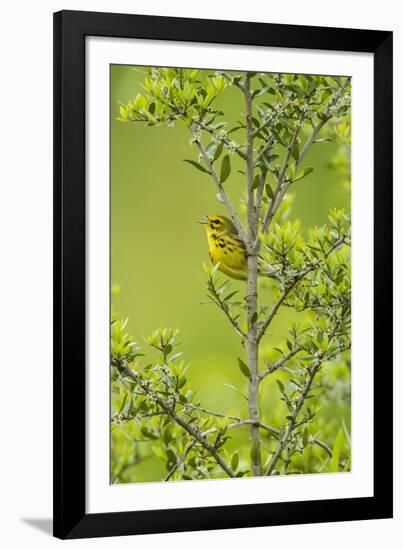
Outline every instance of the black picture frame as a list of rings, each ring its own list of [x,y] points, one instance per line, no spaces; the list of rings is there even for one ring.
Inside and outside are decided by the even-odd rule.
[[[392,517],[392,400],[391,396],[392,368],[392,32],[241,22],[70,11],[54,13],[54,536],[62,539],[197,530],[357,520]],[[85,372],[86,362],[85,300],[86,294],[86,264],[85,128],[85,40],[87,36],[121,37],[279,47],[370,52],[374,54],[374,249],[375,269],[374,278],[374,470],[374,497],[193,508],[86,514],[86,431],[85,427],[86,393]]]

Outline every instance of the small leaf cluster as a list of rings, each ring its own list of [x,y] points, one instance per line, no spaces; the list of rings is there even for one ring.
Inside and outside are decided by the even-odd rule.
[[[213,109],[213,103],[216,98],[221,95],[227,84],[225,78],[220,74],[205,75],[205,71],[173,68],[151,68],[145,70],[145,76],[142,86],[144,90],[144,94],[138,94],[124,104],[120,104],[118,121],[127,122],[143,122],[150,126],[159,125],[165,123],[172,126],[178,119],[190,123],[195,119],[205,119],[211,123],[221,111]]]
[[[313,167],[299,168],[299,157],[302,144],[301,135],[322,122],[334,121],[338,132],[343,132],[343,120],[349,120],[350,106],[350,83],[344,88],[343,79],[336,77],[273,73],[247,73],[251,78],[253,109],[252,118],[255,147],[254,166],[265,176],[270,172],[277,182],[281,174],[283,157],[293,143],[285,181],[291,183],[301,180],[313,172]],[[145,77],[142,85],[144,92],[120,105],[117,120],[124,122],[142,122],[149,126],[165,124],[171,126],[177,121],[184,124],[190,129],[192,136],[190,142],[198,144],[199,158],[185,160],[198,171],[211,174],[211,167],[220,157],[224,151],[246,158],[246,143],[243,143],[247,127],[246,122],[241,120],[231,127],[223,118],[224,112],[214,104],[228,87],[234,86],[243,90],[245,73],[226,72],[220,71],[212,72],[188,69],[154,67],[145,70]],[[231,159],[227,154],[221,163],[220,176],[221,183],[227,180],[231,171]],[[272,183],[267,182],[262,200],[266,205],[273,197]],[[316,139],[314,143],[332,139],[328,136]],[[254,188],[258,187],[260,177],[256,174]],[[218,192],[217,199],[222,202],[222,198]],[[293,142],[293,137],[296,132],[299,134]]]
[[[226,419],[218,419],[206,412],[195,398],[195,393],[190,389],[186,374],[188,367],[181,358],[182,354],[175,349],[178,330],[160,327],[147,338],[148,343],[156,352],[156,356],[151,363],[139,358],[145,357],[126,330],[127,320],[114,320],[112,324],[111,337],[111,361],[113,388],[113,409],[111,421],[113,429],[118,429],[122,425],[131,424],[133,442],[142,444],[145,450],[137,455],[137,463],[152,454],[165,464],[166,475],[161,479],[204,479],[223,475],[221,470],[208,448],[195,439],[194,433],[199,434],[211,447],[216,452],[221,454],[231,463],[234,474],[240,477],[247,472],[238,468],[239,458],[230,457],[224,447],[229,438],[227,427],[229,423]],[[121,481],[121,477],[116,473],[115,482]]]

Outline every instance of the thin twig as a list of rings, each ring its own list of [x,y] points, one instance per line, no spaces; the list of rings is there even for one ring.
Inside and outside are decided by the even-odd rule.
[[[265,172],[261,172],[260,177],[260,179],[258,187],[256,191],[256,213],[258,218],[260,218],[260,214],[262,205],[262,199],[266,181],[268,171]]]
[[[236,86],[241,90],[244,91],[244,86],[241,81],[234,80],[228,73],[224,72],[223,71],[223,76],[232,84]]]
[[[326,252],[323,259],[318,259],[311,263],[311,265],[298,275],[293,280],[289,285],[284,288],[281,294],[269,315],[263,323],[257,335],[258,341],[262,338],[275,316],[278,310],[283,303],[286,298],[293,288],[307,275],[316,269],[324,259],[325,259],[336,249],[343,244],[344,244],[348,236],[347,234],[337,240]]]
[[[288,150],[278,177],[276,188],[273,194],[273,198],[267,211],[263,219],[262,226],[262,233],[266,233],[275,214],[288,187],[288,183],[282,188],[288,165],[290,160],[298,138],[298,135],[302,126],[304,115],[301,115],[301,118],[296,123]],[[258,246],[256,242],[254,246]]]
[[[199,150],[206,165],[210,174],[215,182],[217,188],[222,199],[229,212],[233,222],[238,232],[239,236],[246,246],[247,239],[245,231],[226,192],[215,170],[211,161],[208,156],[204,147],[200,140],[196,141]]]
[[[187,421],[176,413],[174,409],[155,393],[152,396],[155,402],[170,415],[173,420],[182,427],[185,431],[202,445],[210,454],[227,474],[230,477],[235,477],[235,474],[231,468],[217,451],[203,435]],[[148,387],[145,388],[142,380],[135,372],[130,370],[126,365],[122,369],[127,376],[135,381],[146,391],[150,391]]]
[[[195,405],[187,403],[184,408],[188,408],[202,412],[208,415],[214,416],[220,418],[224,418],[230,420],[234,420],[235,422],[227,426],[227,429],[233,429],[244,426],[249,425],[254,425],[263,429],[271,433],[277,435],[279,430],[261,422],[250,419],[244,419],[237,416],[231,415],[227,415],[223,413],[218,412]]]
[[[249,419],[245,419],[232,415],[228,415],[214,411],[192,404],[186,404],[186,407],[202,412],[208,415],[235,421],[227,425],[226,429],[230,430],[245,426],[254,425],[266,431],[277,438],[280,436],[280,430],[263,422],[259,422]],[[332,456],[332,451],[328,445],[317,437],[311,439],[311,442],[322,448],[327,452],[329,456]],[[208,431],[212,433],[219,430],[217,428],[213,428]],[[202,435],[206,435],[205,431]]]
[[[270,113],[263,121],[253,132],[253,137],[255,137],[272,121],[273,117],[273,113]],[[283,104],[278,106],[280,108],[279,109],[276,114],[276,118],[283,113],[284,110],[288,107],[289,103],[290,102],[284,102]]]
[[[211,128],[207,125],[201,121],[199,121],[201,120],[193,122],[199,127],[212,135],[215,135],[214,129]],[[247,156],[245,152],[239,147],[233,147],[234,151],[244,160],[246,160]],[[223,142],[227,147],[230,146],[231,142],[232,141],[227,138],[223,138]]]
[[[299,165],[301,163],[310,147],[318,135],[320,131],[327,122],[331,117],[331,110],[333,106],[337,103],[346,87],[350,81],[349,76],[340,87],[329,103],[327,111],[325,117],[319,121],[317,125],[314,126],[312,131],[309,137],[302,148],[299,154],[298,161]]]
[[[274,142],[274,138],[272,135],[267,141],[265,145],[259,152],[254,162],[256,166],[261,158],[272,148]]]
[[[170,480],[177,470],[183,463],[189,453],[196,443],[196,440],[193,440],[186,448],[182,455],[179,457],[175,464],[168,473],[163,480],[164,481],[168,481]]]
[[[274,191],[272,200],[262,222],[262,233],[266,233],[276,212],[278,209],[288,189],[292,182],[292,179],[284,180],[292,152],[296,144],[297,138],[305,115],[301,115],[300,121],[296,125],[287,153],[284,163],[278,177],[276,189]],[[295,169],[297,169],[305,157],[306,154],[322,128],[331,117],[331,109],[337,102],[351,79],[347,77],[343,84],[341,85],[336,94],[329,103],[325,117],[319,121],[317,125],[313,127],[311,134],[303,146],[295,162]],[[253,247],[258,250],[259,244],[259,240],[257,236]]]
[[[287,296],[291,290],[293,286],[289,286],[284,288],[280,296],[274,306],[269,315],[266,319],[261,326],[259,331],[257,335],[258,341],[262,338],[275,316],[278,310]]]
[[[261,380],[270,374],[281,368],[287,361],[293,357],[298,353],[303,350],[303,345],[299,345],[294,348],[287,354],[285,355],[275,363],[269,365],[267,368],[260,372],[259,377]]]
[[[311,387],[313,380],[315,376],[318,371],[322,361],[321,360],[317,360],[312,368],[311,372],[306,381],[297,403],[291,416],[291,419],[288,425],[285,433],[271,462],[270,463],[265,475],[270,476],[272,473],[275,467],[295,428],[296,419],[304,403],[306,397]]]
[[[236,332],[240,335],[243,340],[247,337],[246,333],[244,332],[235,318],[231,315],[227,306],[221,299],[212,281],[211,281],[215,299],[213,299],[210,294],[210,299],[222,310],[234,328]]]
[[[278,448],[265,474],[267,476],[271,475],[284,449],[287,445],[293,432],[298,425],[297,422],[297,418],[303,406],[307,396],[308,395],[315,377],[319,371],[323,362],[329,360],[329,357],[323,354],[313,362],[308,376],[305,382],[297,402],[292,412],[290,421]],[[338,329],[338,324],[336,324],[329,335],[329,343],[332,341],[336,334]],[[323,445],[320,446],[324,448]]]

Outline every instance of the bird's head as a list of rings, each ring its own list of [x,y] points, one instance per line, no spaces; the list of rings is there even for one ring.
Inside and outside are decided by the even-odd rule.
[[[220,234],[224,233],[228,233],[237,234],[237,231],[232,221],[228,217],[220,215],[211,215],[203,214],[203,219],[198,222],[204,225],[208,234],[215,233]]]

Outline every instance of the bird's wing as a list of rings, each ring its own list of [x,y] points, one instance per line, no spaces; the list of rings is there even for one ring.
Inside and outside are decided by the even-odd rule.
[[[225,239],[230,242],[237,247],[242,249],[243,250],[247,250],[243,241],[238,235],[238,234],[229,233],[225,233]]]
[[[239,236],[238,233],[227,233],[228,236],[232,238],[236,242],[244,249],[246,249],[245,245],[243,241]],[[260,261],[264,261],[263,255],[259,254],[258,257]]]
[[[232,241],[240,246],[245,249],[245,245],[243,241],[237,232],[230,232],[226,231],[228,232],[223,232],[222,235],[225,235],[228,239],[232,239]]]

